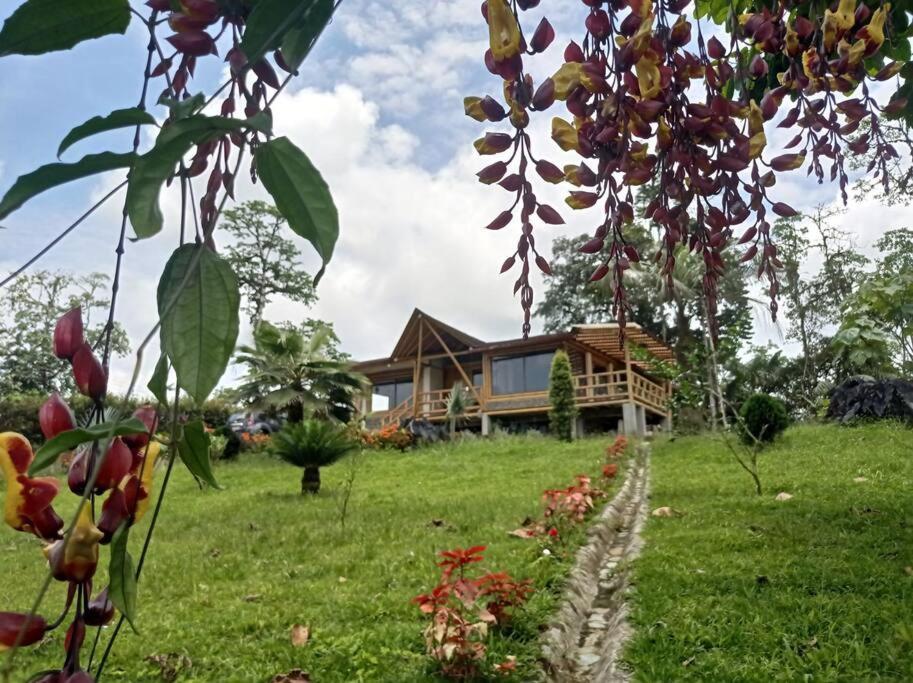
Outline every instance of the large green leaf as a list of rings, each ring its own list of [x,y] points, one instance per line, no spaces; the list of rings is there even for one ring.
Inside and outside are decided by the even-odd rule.
[[[216,489],[221,488],[215,479],[211,466],[210,453],[210,439],[201,420],[194,420],[183,427],[181,438],[178,444],[178,452],[185,465],[198,481],[203,482]]]
[[[133,153],[120,154],[109,152],[90,154],[73,163],[54,163],[43,166],[28,174],[20,176],[0,201],[0,219],[5,218],[31,198],[49,189],[68,182],[103,172],[131,166],[137,158]]]
[[[317,22],[317,17],[325,12],[323,8],[327,0],[259,0],[246,21],[245,30],[240,47],[251,65],[262,59],[266,53],[282,46],[286,37],[294,30],[300,30]],[[322,28],[322,24],[312,33],[315,37]]]
[[[339,233],[339,223],[338,214],[327,184],[305,154],[285,137],[272,140],[260,146],[255,153],[257,172],[263,184],[274,200],[277,207],[294,232],[311,242],[323,261],[324,266],[330,261]]]
[[[48,441],[36,452],[35,457],[29,469],[29,473],[33,475],[51,465],[60,454],[73,449],[83,443],[121,436],[145,433],[149,430],[138,418],[132,417],[120,422],[106,422],[63,432]]]
[[[206,246],[189,244],[178,248],[172,255],[165,267],[158,286],[157,297],[161,326],[161,345],[176,372],[177,383],[200,404],[205,400],[223,375],[233,352],[238,335],[240,298],[236,276],[229,265]]]
[[[71,48],[80,42],[110,34],[124,34],[130,21],[129,0],[26,0],[4,23],[0,35],[0,57],[13,54],[34,55]]]
[[[129,532],[129,526],[126,522],[117,529],[112,538],[110,546],[109,578],[108,597],[112,603],[121,613],[134,631],[138,633],[135,623],[137,599],[137,587],[134,561],[128,550]]]
[[[68,133],[60,144],[57,153],[59,158],[65,150],[78,141],[99,133],[126,127],[156,123],[155,118],[147,112],[138,108],[118,109],[104,116],[97,116],[74,128]]]
[[[158,233],[162,227],[162,215],[159,205],[159,196],[162,186],[173,173],[177,164],[192,147],[230,131],[251,128],[266,133],[270,132],[270,120],[268,116],[258,116],[245,120],[199,115],[193,115],[173,122],[162,128],[152,149],[137,158],[130,176],[126,199],[128,215],[138,239],[148,238]]]
[[[282,57],[291,69],[297,69],[304,61],[321,33],[333,15],[335,8],[334,0],[315,0],[312,4],[309,12],[303,16],[285,36],[281,44]]]

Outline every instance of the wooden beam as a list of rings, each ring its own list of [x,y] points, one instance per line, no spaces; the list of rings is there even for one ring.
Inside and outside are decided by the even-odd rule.
[[[626,379],[628,398],[628,402],[633,402],[633,380],[631,359],[630,352],[630,348],[628,343],[626,340],[624,348],[624,354],[626,374]]]
[[[422,379],[421,365],[422,359],[423,334],[424,320],[420,314],[419,318],[418,339],[417,353],[413,376],[413,418],[417,417],[419,410],[419,385]]]
[[[482,400],[472,383],[471,379],[467,375],[457,359],[450,350],[447,344],[437,332],[432,325],[428,324],[428,329],[434,336],[444,349],[460,373],[462,378],[480,406],[483,407],[484,405]]]

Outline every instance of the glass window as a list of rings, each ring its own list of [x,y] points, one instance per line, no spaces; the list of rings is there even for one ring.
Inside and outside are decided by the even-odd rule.
[[[544,391],[548,389],[550,367],[553,353],[549,352],[524,356],[496,358],[492,360],[492,390],[494,394],[505,394]]]
[[[374,385],[372,392],[372,411],[380,411],[393,409],[398,406],[413,394],[413,383],[410,379],[397,381]]]
[[[473,387],[481,387],[483,384],[483,373],[481,369],[473,371],[472,376]]]

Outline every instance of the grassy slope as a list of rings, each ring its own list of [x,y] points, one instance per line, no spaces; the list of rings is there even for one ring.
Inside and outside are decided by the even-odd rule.
[[[170,491],[140,588],[139,637],[124,631],[104,680],[161,681],[145,656],[179,652],[192,659],[193,667],[180,681],[262,681],[296,666],[311,672],[316,681],[415,681],[431,679],[421,637],[423,622],[410,598],[433,587],[438,575],[434,553],[450,547],[489,544],[485,567],[533,578],[540,589],[516,625],[515,642],[501,641],[491,650],[494,663],[515,654],[528,674],[538,655],[537,628],[553,609],[567,562],[541,556],[535,543],[506,536],[527,516],[539,516],[543,488],[568,485],[577,472],[596,474],[605,440],[585,440],[567,446],[542,438],[516,438],[408,453],[368,453],[360,462],[345,531],[339,525],[340,490],[348,469],[346,461],[324,470],[324,491],[315,500],[297,495],[299,471],[267,458],[253,457],[219,467],[216,474],[227,490],[199,492],[182,469]],[[4,528],[0,530],[4,581],[0,583],[0,610],[27,610],[45,567],[35,540]],[[56,636],[38,647],[18,654],[20,673],[62,661],[62,645]],[[311,642],[303,648],[291,648],[288,631],[296,622],[311,626]],[[46,604],[48,614],[62,604],[62,588],[56,585]],[[445,520],[443,527],[433,527],[432,519]],[[138,554],[139,536],[135,534],[133,553]]]
[[[653,456],[652,507],[669,505],[686,513],[680,518],[651,518],[646,531],[647,548],[637,564],[636,637],[625,654],[642,681],[739,681],[808,680],[824,681],[913,680],[913,578],[904,570],[913,564],[913,431],[894,425],[870,425],[862,427],[810,426],[792,428],[762,458],[763,498],[754,497],[750,479],[720,442],[704,437],[684,438],[658,445]],[[795,495],[789,502],[776,502],[773,497],[782,490]],[[860,475],[868,481],[853,482]]]

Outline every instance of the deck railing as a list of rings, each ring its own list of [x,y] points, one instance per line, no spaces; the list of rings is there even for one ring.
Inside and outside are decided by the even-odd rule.
[[[664,386],[638,374],[632,372],[629,386],[628,372],[622,370],[576,375],[573,379],[576,400],[579,406],[621,404],[632,398],[636,402],[663,413],[667,410],[668,395]],[[445,417],[451,388],[418,393],[416,404],[411,396],[391,410],[377,412],[374,417],[380,420],[380,427],[398,424],[404,419],[414,415],[429,419],[439,419]],[[535,399],[547,400],[548,391],[521,394],[504,394],[490,397],[485,409],[495,412],[512,407],[506,404],[514,398],[523,397],[528,403]],[[468,406],[464,414],[469,416],[478,414],[482,409],[471,392],[466,391]],[[481,394],[481,387],[475,387],[476,394]]]

